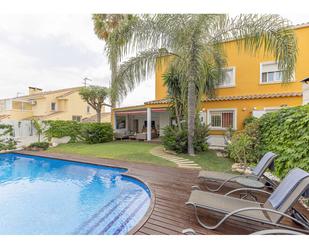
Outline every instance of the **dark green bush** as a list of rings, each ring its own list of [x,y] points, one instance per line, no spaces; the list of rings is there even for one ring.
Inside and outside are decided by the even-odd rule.
[[[187,139],[187,135],[188,135],[186,127],[185,127],[181,130],[180,131],[178,127],[172,126],[168,126],[164,128],[164,135],[162,139],[163,144],[166,149],[174,151],[178,153],[187,153],[187,148],[188,144]],[[208,132],[208,127],[200,124],[198,124],[196,128],[195,133],[193,144],[194,148],[196,152],[206,151],[208,148],[207,140]]]
[[[87,143],[101,143],[111,141],[113,140],[113,130],[111,124],[107,123],[82,123],[74,121],[62,121],[58,120],[56,121],[46,121],[47,128],[45,131],[45,135],[48,139],[50,141],[52,137],[59,138],[67,136],[71,138],[69,142],[74,143],[80,141],[84,141]]]
[[[61,138],[67,136],[71,138],[69,142],[76,142],[80,140],[81,139],[80,135],[81,133],[82,123],[74,121],[52,120],[48,121],[45,121],[47,128],[44,133],[45,135],[49,141],[54,137],[55,138]]]
[[[0,124],[0,151],[5,150],[11,150],[16,148],[16,142],[13,136],[13,129],[12,125],[2,124]]]
[[[49,145],[49,143],[47,142],[36,142],[32,143],[27,147],[32,148],[40,148],[45,150],[48,149]]]
[[[85,123],[83,124],[82,125],[82,130],[81,134],[83,139],[86,143],[92,144],[99,143],[109,142],[113,140],[113,130],[111,124],[107,123]]]
[[[265,114],[260,118],[259,122],[260,124],[261,140],[263,152],[272,151],[278,154],[278,157],[275,162],[276,173],[279,177],[283,177],[293,168],[298,167],[303,169],[308,172],[309,170],[309,105],[290,108],[284,108],[278,111]]]

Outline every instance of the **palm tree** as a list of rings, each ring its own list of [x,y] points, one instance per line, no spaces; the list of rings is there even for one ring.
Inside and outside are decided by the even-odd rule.
[[[115,80],[117,73],[118,65],[120,61],[120,50],[124,45],[126,43],[127,33],[126,31],[131,24],[135,22],[137,17],[133,15],[129,14],[93,14],[92,18],[94,25],[94,31],[98,38],[106,42],[105,50],[107,54],[111,72],[111,94],[110,92],[111,105],[113,108],[116,107],[116,103],[119,99],[118,92],[117,83]],[[117,34],[123,34],[121,36]]]
[[[176,66],[184,75],[184,81],[187,86],[187,111],[188,133],[188,153],[194,156],[193,140],[195,129],[195,118],[200,98],[205,94],[212,92],[222,74],[222,69],[226,63],[224,48],[224,42],[235,38],[239,49],[255,54],[262,50],[267,54],[273,55],[283,73],[283,81],[288,82],[292,77],[297,54],[297,45],[293,30],[289,28],[289,22],[278,15],[259,15],[253,14],[230,17],[224,14],[183,14],[159,14],[157,15],[145,15],[140,17],[139,21],[130,27],[130,40],[122,51],[123,56],[130,47],[140,51],[136,57],[131,58],[120,66],[117,76],[118,91],[124,96],[138,84],[154,72],[155,64],[159,56],[164,58],[168,55],[174,55],[170,66]]]
[[[177,68],[173,67],[170,70],[166,72],[163,76],[164,85],[167,87],[168,97],[170,100],[170,109],[175,116],[177,125],[180,130],[182,129],[181,120],[183,119],[185,110],[184,111],[186,102],[184,98],[185,98],[186,94],[186,88],[184,88],[185,83],[184,85],[182,82],[182,73],[177,71]]]

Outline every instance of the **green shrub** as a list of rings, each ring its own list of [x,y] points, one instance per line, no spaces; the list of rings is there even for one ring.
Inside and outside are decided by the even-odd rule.
[[[12,125],[0,124],[0,151],[5,150],[12,150],[16,148],[16,144],[17,144],[13,136],[13,129]]]
[[[174,151],[178,153],[187,153],[187,148],[188,144],[187,137],[188,133],[186,127],[185,127],[181,130],[178,129],[178,127],[172,126],[168,126],[164,128],[164,135],[162,139],[163,144],[166,149]],[[207,140],[208,132],[208,126],[200,125],[202,124],[197,124],[194,137],[193,144],[195,151],[198,152],[206,151],[208,148]]]
[[[67,121],[58,120],[54,121],[46,121],[47,128],[44,132],[49,141],[54,137],[57,138],[61,138],[67,136],[71,138],[69,142],[74,143],[80,141],[84,141],[87,143],[101,143],[111,141],[113,140],[113,130],[111,124],[107,123],[82,123],[74,121]]]
[[[248,116],[250,117],[245,118],[243,122],[244,127],[249,124],[252,123],[256,122],[256,121],[259,119],[253,116]]]
[[[82,123],[74,121],[52,120],[48,120],[50,121],[45,121],[47,128],[44,132],[45,135],[49,141],[54,137],[55,138],[61,138],[67,136],[71,137],[69,142],[76,142],[80,140],[81,138],[80,136],[82,127]]]
[[[99,143],[109,142],[113,140],[113,130],[111,124],[107,123],[85,123],[83,124],[82,125],[82,130],[81,135],[83,139],[86,143],[92,144]]]
[[[289,108],[284,108],[278,111],[265,114],[259,119],[260,127],[262,148],[263,152],[272,151],[278,154],[278,157],[275,162],[276,173],[279,177],[283,177],[293,168],[298,167],[304,169],[305,171],[309,171],[309,105],[303,106]]]
[[[258,161],[261,155],[261,140],[259,123],[258,119],[250,121],[243,130],[233,133],[231,140],[227,147],[230,158],[234,159],[236,162],[245,164],[250,163],[254,163]]]
[[[45,150],[48,149],[49,145],[49,143],[47,142],[36,142],[32,143],[27,147],[32,148],[40,148]]]

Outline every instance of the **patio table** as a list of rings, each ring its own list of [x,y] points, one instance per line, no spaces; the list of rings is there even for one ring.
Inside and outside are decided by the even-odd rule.
[[[255,189],[263,189],[265,186],[265,184],[255,179],[244,177],[239,177],[241,178],[236,178],[235,181],[236,182],[244,187],[249,188],[244,191],[246,192],[240,195],[244,195],[240,198],[243,199],[250,197],[255,201],[257,201],[256,195],[255,197],[250,190],[250,189],[254,190]]]

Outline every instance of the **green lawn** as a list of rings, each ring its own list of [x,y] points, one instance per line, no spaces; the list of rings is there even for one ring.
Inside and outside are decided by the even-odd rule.
[[[204,169],[206,170],[221,171],[230,171],[231,167],[234,162],[231,160],[227,158],[217,157],[216,153],[214,151],[208,150],[210,151],[203,152],[198,154],[194,156],[191,156],[182,154],[181,156],[185,158],[189,159],[193,161],[199,165]]]
[[[62,144],[54,148],[47,149],[51,152],[66,153],[76,154],[106,158],[123,160],[127,161],[131,161],[149,163],[166,166],[177,166],[173,163],[168,161],[152,155],[149,151],[154,147],[159,145],[155,144],[151,144],[142,142],[128,141],[116,141],[107,143],[99,144],[86,144],[78,143]]]
[[[137,162],[150,163],[158,165],[167,166],[177,166],[173,163],[168,161],[152,155],[150,154],[150,150],[154,147],[159,146],[156,144],[151,144],[142,142],[128,141],[116,141],[102,144],[96,144],[92,145],[79,143],[65,144],[60,145],[54,148],[47,149],[51,152],[66,153],[84,155],[104,158],[117,159],[127,161],[133,161]],[[233,162],[226,158],[221,158],[217,157],[215,151],[209,151],[200,153],[195,156],[194,157],[182,154],[178,156],[190,159],[194,161],[198,164],[204,169],[208,170],[223,171],[229,171]]]

